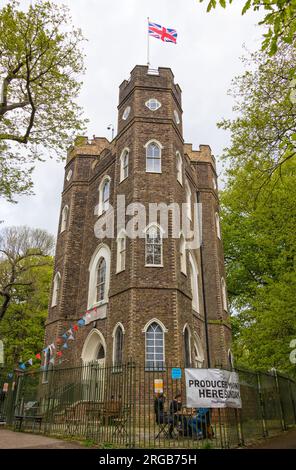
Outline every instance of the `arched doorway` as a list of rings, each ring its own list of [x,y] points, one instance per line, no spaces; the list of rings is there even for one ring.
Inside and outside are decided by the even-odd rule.
[[[84,367],[83,366],[84,400],[98,401],[103,400],[105,392],[104,388],[106,371],[105,367],[106,353],[106,343],[104,337],[100,331],[96,329],[92,329],[86,339],[82,351],[81,357]]]
[[[82,351],[81,357],[83,364],[87,364],[91,362],[99,365],[103,367],[105,366],[106,350],[106,343],[104,337],[100,331],[96,329],[92,329],[85,341]]]

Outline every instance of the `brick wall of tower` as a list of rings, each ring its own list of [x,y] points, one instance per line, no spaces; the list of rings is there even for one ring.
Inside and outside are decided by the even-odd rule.
[[[227,325],[227,313],[222,309],[219,279],[224,269],[222,244],[216,240],[213,214],[218,207],[217,195],[212,187],[212,176],[216,176],[213,162],[203,146],[199,153],[183,142],[182,125],[181,90],[175,83],[170,69],[160,67],[158,75],[148,75],[147,67],[137,66],[133,70],[129,81],[124,81],[120,87],[118,113],[118,134],[111,144],[104,138],[94,138],[91,143],[84,139],[71,149],[67,160],[66,175],[71,168],[73,172],[70,181],[65,180],[62,196],[61,211],[66,203],[70,209],[68,229],[57,237],[55,272],[60,271],[62,277],[61,294],[58,307],[50,307],[45,340],[50,343],[58,333],[80,317],[87,309],[89,281],[89,264],[95,250],[102,242],[109,246],[111,253],[111,271],[107,317],[79,329],[74,346],[64,353],[65,362],[80,362],[82,348],[89,333],[94,327],[102,333],[106,342],[106,364],[112,364],[113,334],[115,325],[119,322],[124,325],[124,361],[132,359],[144,365],[145,355],[145,336],[143,329],[152,318],[156,318],[165,325],[165,356],[168,363],[182,366],[184,359],[184,347],[183,330],[187,323],[192,334],[191,353],[193,358],[194,332],[200,337],[206,359],[205,319],[202,280],[204,284],[208,316],[211,356],[213,361],[223,362],[231,339]],[[163,249],[163,267],[145,267],[145,238],[133,240],[127,238],[126,269],[116,274],[116,261],[117,251],[116,238],[100,240],[94,236],[94,225],[99,217],[93,212],[99,201],[99,185],[106,174],[111,178],[111,203],[115,210],[115,228],[116,224],[117,195],[125,195],[127,205],[133,202],[141,202],[148,209],[148,203],[186,203],[185,177],[189,183],[194,202],[195,194],[199,191],[203,208],[204,261],[204,279],[200,278],[199,289],[200,307],[198,312],[192,311],[192,297],[187,254],[187,276],[180,272],[180,239],[164,238]],[[146,172],[145,144],[154,138],[162,144],[162,172],[158,174]],[[130,151],[128,178],[120,183],[120,156],[125,147]],[[181,153],[183,161],[183,185],[178,182],[176,176],[176,150]],[[162,106],[154,113],[144,105],[149,98],[157,98]],[[192,252],[200,273],[202,273],[200,250],[196,249]],[[122,115],[127,106],[132,107],[128,119],[123,120]],[[181,118],[178,125],[174,118],[175,109]]]

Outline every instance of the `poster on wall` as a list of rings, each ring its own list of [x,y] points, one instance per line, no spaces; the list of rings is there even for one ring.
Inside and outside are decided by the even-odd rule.
[[[155,379],[154,382],[154,393],[156,394],[163,393],[163,379]]]
[[[185,369],[186,391],[186,406],[193,408],[205,407],[206,408],[242,408],[240,390],[238,373],[225,370],[215,369],[197,369],[190,368]]]

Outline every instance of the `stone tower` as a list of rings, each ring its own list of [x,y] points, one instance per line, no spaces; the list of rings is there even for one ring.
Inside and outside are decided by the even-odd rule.
[[[75,344],[63,352],[63,360],[69,363],[95,361],[109,365],[127,362],[131,358],[149,369],[157,367],[161,369],[164,365],[202,367],[221,365],[228,366],[228,352],[231,342],[231,333],[228,320],[223,251],[219,221],[219,206],[215,160],[208,145],[201,145],[197,151],[183,141],[181,92],[170,69],[161,67],[156,71],[148,70],[148,66],[135,66],[129,79],[124,81],[119,87],[118,133],[111,143],[106,138],[79,138],[69,151],[66,166],[56,250],[54,279],[46,329],[46,344],[52,343],[67,329],[80,319],[84,318],[85,326],[77,331]],[[152,221],[148,216],[152,203],[166,207],[179,207],[181,220],[202,243],[201,247],[190,244],[182,223],[176,231],[176,213],[168,209],[167,224],[163,224],[160,214],[157,210]],[[114,232],[103,237],[98,228],[105,229],[113,220]]]

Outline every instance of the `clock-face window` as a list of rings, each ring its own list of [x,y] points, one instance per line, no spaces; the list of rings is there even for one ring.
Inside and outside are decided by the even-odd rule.
[[[151,111],[155,111],[161,107],[161,103],[156,99],[154,98],[150,98],[145,104]]]
[[[178,114],[176,110],[174,110],[174,117],[177,124],[181,123],[180,122],[180,119]]]
[[[131,107],[129,106],[127,106],[124,111],[122,117],[123,120],[126,120],[128,117],[130,113]]]

